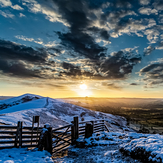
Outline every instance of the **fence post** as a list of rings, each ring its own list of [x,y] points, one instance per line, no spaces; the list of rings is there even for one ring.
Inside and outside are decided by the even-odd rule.
[[[51,127],[47,125],[44,126],[48,131],[45,138],[45,148],[44,149],[48,151],[48,152],[52,154],[52,127]]]
[[[76,144],[76,140],[78,139],[79,135],[79,127],[78,116],[73,118],[75,119],[72,121],[73,125],[71,127],[71,137],[72,145]]]
[[[18,139],[19,135],[19,129],[20,121],[18,121],[17,125],[17,129],[16,133],[15,142],[14,146],[17,148]]]
[[[74,117],[74,127],[75,135],[75,139],[76,141],[79,137],[79,127],[78,116],[76,117]]]
[[[94,121],[91,121],[93,128],[93,134],[94,132]]]
[[[38,116],[33,116],[32,127],[31,141],[31,145],[32,145],[33,133],[34,123],[37,123],[37,136],[36,140],[37,144],[39,140],[38,139],[38,133],[39,123],[40,117]]]
[[[105,131],[105,122],[106,121],[102,120],[103,124],[103,131]]]
[[[75,137],[74,134],[75,136],[74,132],[75,134],[74,129],[74,121],[70,122],[72,123],[71,130],[71,144],[74,145],[75,143]]]
[[[92,136],[93,132],[93,124],[91,123],[86,123],[85,130],[85,138],[88,138]]]
[[[19,123],[18,127],[19,125],[19,147],[22,147],[22,124],[23,124],[20,120],[18,123]]]

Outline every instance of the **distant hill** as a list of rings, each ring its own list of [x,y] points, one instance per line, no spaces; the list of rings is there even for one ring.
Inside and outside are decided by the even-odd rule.
[[[89,107],[89,106],[94,107],[98,106],[105,107],[111,107],[115,108],[122,107],[133,107],[137,108],[141,107],[151,107],[162,106],[163,108],[163,99],[161,98],[98,98],[87,97],[83,98],[64,98],[63,100],[66,102],[72,103],[80,106],[84,106]]]
[[[15,97],[13,96],[0,96],[0,100],[4,100],[7,99]]]

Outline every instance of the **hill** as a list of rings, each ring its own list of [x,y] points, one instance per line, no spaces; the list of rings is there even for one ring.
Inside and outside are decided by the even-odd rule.
[[[117,131],[128,130],[126,131],[132,130],[126,126],[127,122],[126,119],[120,116],[115,116],[111,114],[104,113],[96,111],[89,110],[79,106],[64,102],[63,100],[59,99],[53,99],[48,97],[44,97],[36,95],[30,94],[25,94],[23,95],[5,100],[1,100],[0,103],[1,110],[0,111],[0,123],[3,124],[16,124],[18,120],[19,121],[23,121],[25,123],[22,125],[31,125],[32,121],[32,117],[37,115],[40,116],[40,124],[42,127],[45,123],[49,123],[52,127],[59,127],[69,123],[72,121],[74,116],[79,116],[79,121],[85,120],[100,119],[104,119],[108,122],[108,126],[110,130]]]

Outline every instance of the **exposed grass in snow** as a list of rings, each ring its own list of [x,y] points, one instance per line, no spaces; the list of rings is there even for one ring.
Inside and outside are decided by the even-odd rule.
[[[110,133],[104,132],[100,132],[102,133],[95,133],[92,137],[85,139],[85,147],[83,148],[73,148],[69,150],[69,155],[63,158],[58,158],[55,163],[62,163],[60,162],[70,163],[68,162],[75,163],[80,163],[84,162],[91,163],[108,163],[112,162],[117,163],[133,163],[135,162],[140,163],[140,161],[144,163],[162,163],[163,157],[163,136],[159,135],[145,134],[136,133],[108,132]],[[80,138],[77,140],[80,142],[84,141],[84,139]]]
[[[121,149],[120,150],[126,155],[128,155],[132,157],[132,158],[136,158],[142,161],[143,162],[160,163],[162,163],[163,161],[163,136],[161,135],[147,135],[147,137],[140,138],[136,139],[133,140],[128,143],[121,145]]]

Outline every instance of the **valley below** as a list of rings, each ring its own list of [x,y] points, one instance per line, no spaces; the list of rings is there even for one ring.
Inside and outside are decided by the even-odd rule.
[[[138,132],[151,133],[157,133],[162,134],[163,132],[163,99],[155,98],[104,98],[96,98],[86,97],[84,98],[68,98],[64,99],[64,101],[76,105],[95,111],[98,111],[115,115],[124,116],[127,120],[127,124],[132,128]]]

